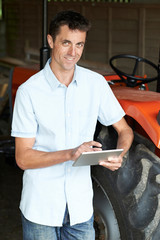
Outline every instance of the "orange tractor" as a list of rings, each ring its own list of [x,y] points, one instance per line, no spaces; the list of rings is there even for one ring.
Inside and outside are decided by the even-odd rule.
[[[92,175],[95,195],[94,199],[95,213],[95,224],[97,228],[98,239],[120,240],[158,240],[160,237],[160,202],[159,198],[160,188],[160,93],[146,90],[150,82],[157,80],[157,91],[160,91],[159,67],[146,59],[129,55],[120,55],[111,57],[110,64],[116,75],[105,76],[106,80],[109,81],[113,91],[126,113],[126,119],[134,131],[134,141],[128,154],[125,156],[122,168],[116,172],[112,172],[99,166],[92,167]],[[97,130],[94,137],[103,144],[103,149],[116,148],[117,135],[112,127],[105,127],[98,124]],[[140,65],[145,65],[147,70],[151,67],[152,76],[140,75],[139,72]]]

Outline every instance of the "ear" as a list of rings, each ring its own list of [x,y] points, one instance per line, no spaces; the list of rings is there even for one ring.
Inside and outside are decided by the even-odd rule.
[[[53,48],[53,40],[51,35],[49,33],[47,36],[48,43],[51,49]]]

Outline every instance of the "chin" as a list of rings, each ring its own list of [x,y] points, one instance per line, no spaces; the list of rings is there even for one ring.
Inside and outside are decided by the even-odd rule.
[[[64,70],[69,71],[74,69],[75,65],[75,63],[73,66],[73,64],[69,66],[64,66]]]

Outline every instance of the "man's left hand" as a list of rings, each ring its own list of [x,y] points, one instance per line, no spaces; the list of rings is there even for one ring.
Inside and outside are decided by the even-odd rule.
[[[118,170],[122,165],[123,157],[121,156],[117,156],[119,157],[110,157],[106,160],[100,161],[99,164],[100,165],[109,169],[112,171]]]

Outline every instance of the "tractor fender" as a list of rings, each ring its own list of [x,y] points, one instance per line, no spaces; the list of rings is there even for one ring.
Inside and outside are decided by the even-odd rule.
[[[156,92],[139,90],[125,87],[112,87],[112,89],[116,97],[120,103],[126,114],[127,115],[131,117],[137,122],[138,122],[148,135],[153,142],[157,148],[160,148],[160,125],[158,119],[159,119],[160,103],[160,94]]]

